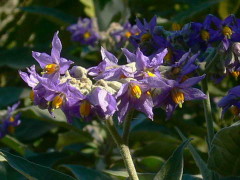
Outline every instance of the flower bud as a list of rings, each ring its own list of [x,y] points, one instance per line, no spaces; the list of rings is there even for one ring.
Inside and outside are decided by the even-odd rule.
[[[232,45],[232,49],[233,53],[237,56],[240,56],[240,43],[238,42],[237,42]]]

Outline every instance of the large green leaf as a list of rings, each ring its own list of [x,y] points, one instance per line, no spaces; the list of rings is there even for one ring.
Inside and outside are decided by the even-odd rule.
[[[100,1],[98,0],[94,0],[95,9],[97,20],[100,30],[106,30],[109,26],[112,21],[123,23],[127,20],[130,14],[129,10],[126,3],[123,3],[126,1],[118,0],[104,0]]]
[[[1,180],[26,180],[26,178],[21,174],[10,166],[9,166],[7,162],[0,162],[0,174]]]
[[[187,146],[191,139],[189,139],[182,143],[174,152],[161,168],[160,170],[154,178],[154,180],[180,180],[182,179],[183,171],[183,151],[186,146]]]
[[[92,179],[97,180],[111,180],[111,178],[103,173],[99,171],[92,169],[88,168],[78,165],[70,165],[66,164],[61,166],[64,167],[71,171],[78,180],[88,180]]]
[[[5,107],[9,105],[13,105],[11,104],[15,103],[21,98],[28,96],[30,91],[28,89],[15,87],[3,87],[1,88],[0,89],[0,108]]]
[[[240,143],[239,139],[240,131],[240,121],[231,126],[222,129],[215,135],[211,145],[211,148],[208,163],[208,167],[213,170],[224,176],[240,176]]]
[[[75,180],[71,176],[64,174],[60,172],[41,165],[36,164],[29,161],[20,157],[9,153],[5,151],[1,150],[0,153],[1,161],[7,161],[8,164],[13,168],[19,172],[27,178],[33,180],[37,179],[38,180],[47,180],[45,179],[52,180]]]
[[[31,6],[27,7],[23,7],[20,9],[26,12],[33,13],[37,14],[42,15],[51,20],[56,21],[60,23],[67,24],[71,24],[76,22],[77,20],[77,18],[73,17],[72,16],[58,10],[53,8],[44,7],[38,6]]]

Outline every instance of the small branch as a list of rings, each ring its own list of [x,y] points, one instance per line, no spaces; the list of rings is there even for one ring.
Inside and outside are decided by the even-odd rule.
[[[133,110],[129,112],[124,122],[124,127],[123,134],[122,138],[123,136],[123,142],[127,145],[128,145],[129,135],[131,126],[131,122],[133,118],[134,112],[134,110]]]
[[[132,158],[130,152],[129,148],[123,141],[123,140],[119,134],[116,128],[112,119],[113,118],[110,118],[106,119],[106,125],[111,135],[118,147],[118,149],[119,149],[125,164],[125,166],[128,172],[130,180],[139,180],[137,174]]]

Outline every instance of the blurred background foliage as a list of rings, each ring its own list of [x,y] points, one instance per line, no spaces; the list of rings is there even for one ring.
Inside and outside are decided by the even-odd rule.
[[[100,30],[105,31],[113,21],[123,24],[128,18],[133,25],[136,17],[145,18],[149,21],[154,15],[158,15],[158,23],[167,29],[171,29],[171,24],[176,22],[182,25],[192,21],[202,22],[207,14],[212,14],[224,18],[233,13],[239,18],[240,14],[239,8],[240,4],[239,0],[132,0],[57,0],[53,1],[45,0],[0,0],[0,113],[3,113],[7,106],[21,100],[22,124],[16,129],[15,133],[0,140],[1,149],[22,156],[32,162],[55,169],[78,179],[112,179],[124,179],[125,175],[123,162],[113,142],[109,137],[103,123],[96,121],[85,123],[78,119],[74,121],[73,125],[67,124],[64,116],[60,111],[56,111],[57,117],[53,118],[46,112],[32,106],[28,97],[30,90],[17,74],[19,69],[23,70],[31,65],[36,63],[31,55],[31,51],[49,52],[53,33],[59,30],[63,48],[62,56],[68,59],[74,60],[76,64],[88,67],[101,61],[100,52],[89,52],[87,48],[71,41],[70,33],[66,31],[66,27],[76,22],[78,17],[93,17],[97,19]],[[147,172],[156,173],[172,153],[182,141],[174,127],[178,127],[187,137],[193,137],[192,143],[203,158],[207,159],[206,130],[202,101],[184,103],[183,109],[178,109],[169,121],[165,121],[165,113],[161,110],[155,110],[155,121],[151,121],[141,114],[135,114],[130,137],[130,146],[138,172],[143,173]],[[0,176],[6,179],[25,179],[16,169],[23,173],[25,170],[15,166],[17,162],[28,163],[9,155],[5,156],[11,160],[10,165],[4,162],[0,162]],[[217,85],[209,82],[212,103],[217,102],[226,92],[229,88],[239,83],[229,76],[223,83]],[[220,110],[216,108],[216,104],[213,104],[215,127],[218,130],[231,124],[234,120],[229,113],[224,120],[220,119]],[[200,174],[190,153],[186,150],[184,154],[185,165],[184,174]],[[122,131],[121,124],[118,131]],[[185,179],[191,179],[186,175]]]

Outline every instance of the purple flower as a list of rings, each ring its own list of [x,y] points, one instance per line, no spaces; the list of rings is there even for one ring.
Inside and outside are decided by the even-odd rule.
[[[141,32],[140,31],[136,25],[133,25],[133,26],[128,22],[124,24],[122,29],[120,30],[116,30],[118,31],[111,32],[111,36],[113,37],[117,44],[116,46],[119,47],[123,46],[126,41],[133,35],[137,35]]]
[[[139,35],[131,36],[130,38],[130,42],[137,48],[139,47],[143,53],[144,55],[148,56],[152,54],[157,51],[166,40],[161,36],[157,35],[154,30],[157,24],[157,18],[158,17],[154,16],[149,23],[144,19],[144,20],[143,24],[137,17],[136,22],[136,24],[138,28],[139,28],[141,32]]]
[[[218,102],[218,106],[222,108],[223,109],[222,113],[222,117],[226,111],[227,111],[230,107],[234,115],[239,115],[240,111],[240,103],[239,99],[240,95],[240,86],[237,86],[229,90],[228,94],[224,97]]]
[[[68,31],[72,33],[72,40],[76,42],[78,42],[84,45],[89,45],[93,46],[100,38],[100,37],[96,31],[93,25],[93,23],[91,19],[87,18],[81,19],[83,18],[79,18],[77,23],[69,26],[67,29]]]
[[[117,109],[117,103],[115,98],[109,93],[105,90],[100,88],[96,88],[92,90],[92,92],[87,95],[84,99],[80,101],[78,109],[79,109],[80,117],[81,117],[85,120],[89,121],[90,120],[94,117],[99,117],[103,119],[105,119],[113,115]]]
[[[148,57],[143,54],[139,48],[137,50],[135,54],[128,51],[127,49],[123,48],[122,50],[127,59],[127,60],[129,63],[134,62],[136,63],[136,69],[137,73],[133,76],[137,79],[141,79],[144,77],[151,77],[158,76],[160,77],[159,71],[158,70],[159,66],[163,64],[163,60],[167,53],[167,49],[164,49],[163,51],[156,54],[152,56]]]
[[[52,45],[51,56],[45,53],[35,52],[33,50],[32,55],[35,59],[40,65],[43,70],[43,74],[47,76],[45,77],[53,76],[57,74],[59,77],[59,74],[65,74],[65,73],[69,68],[72,63],[73,65],[73,62],[64,58],[60,57],[60,54],[62,49],[62,45],[60,40],[58,37],[58,32],[56,32],[54,36],[52,41]]]
[[[118,103],[119,101],[118,108],[118,119],[121,124],[124,120],[127,114],[131,109],[135,109],[144,113],[148,116],[147,117],[153,120],[153,114],[152,110],[153,106],[153,102],[149,91],[151,87],[149,87],[147,83],[143,83],[138,81],[131,81],[128,83],[124,84],[118,92],[116,96]]]
[[[167,119],[169,119],[176,108],[178,105],[181,109],[183,103],[186,101],[204,99],[206,98],[206,96],[201,90],[191,87],[196,84],[200,81],[206,76],[204,75],[202,76],[201,76],[190,78],[180,84],[178,81],[172,80],[165,80],[164,82],[167,85],[163,85],[163,81],[161,80],[156,79],[152,79],[149,83],[152,88],[156,88],[154,93],[153,96],[154,105],[157,107],[161,107],[166,110],[167,115]],[[157,92],[160,87],[160,93]]]
[[[49,103],[48,110],[54,117],[53,110],[56,109],[60,108],[65,114],[68,121],[68,122],[72,122],[72,117],[75,115],[71,110],[72,107],[76,106],[77,103],[85,97],[80,93],[80,91],[79,90],[69,84],[68,81],[61,83],[58,79],[54,79],[56,80],[49,78],[45,79],[41,79],[39,85],[35,87],[35,91],[39,94],[41,94],[41,98],[43,98]]]
[[[131,67],[123,65],[118,65],[118,59],[112,54],[106,50],[102,47],[101,49],[101,53],[103,61],[97,66],[89,68],[88,70],[88,74],[91,76],[97,76],[93,79],[97,80],[102,79],[114,81],[112,80],[118,80],[122,78],[131,77],[133,77],[133,70]]]
[[[44,92],[44,87],[42,91],[37,90],[33,89],[38,86],[38,89],[40,89],[39,80],[44,79],[44,78],[38,75],[35,69],[35,65],[34,65],[29,68],[27,68],[28,73],[20,71],[19,70],[19,74],[21,77],[32,89],[29,96],[32,101],[34,105],[38,105],[40,108],[45,109],[48,107],[47,102],[42,96]]]
[[[15,129],[16,126],[20,125],[21,121],[20,118],[20,114],[18,114],[14,116],[13,114],[15,110],[16,110],[20,103],[21,102],[19,102],[15,104],[11,107],[8,107],[8,109],[6,114],[3,118],[2,120],[1,118],[0,131],[0,138],[3,138],[6,134],[10,133],[14,133]]]

